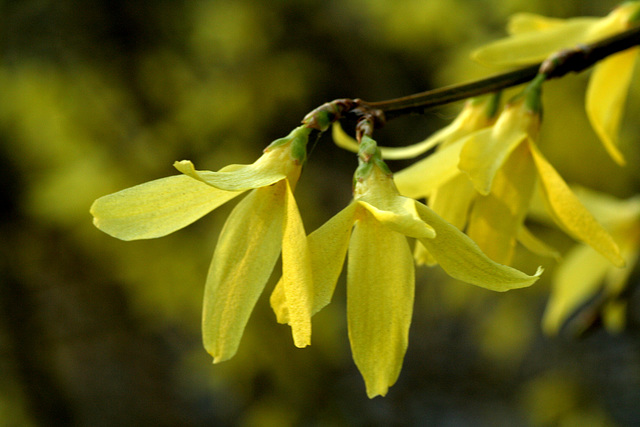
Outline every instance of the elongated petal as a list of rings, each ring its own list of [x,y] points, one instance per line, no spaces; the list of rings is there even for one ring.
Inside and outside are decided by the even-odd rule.
[[[640,216],[640,194],[627,199],[619,199],[609,194],[597,192],[580,186],[572,186],[571,188],[580,201],[598,220],[603,225],[610,230],[623,224],[636,222]]]
[[[216,188],[228,191],[243,191],[268,186],[284,179],[287,177],[286,171],[282,165],[275,162],[269,163],[261,160],[249,165],[231,165],[217,172],[205,171],[197,171],[191,161],[184,160],[174,163],[174,167],[182,173]]]
[[[496,173],[513,150],[527,139],[531,128],[536,128],[538,121],[538,116],[530,112],[522,105],[518,104],[507,107],[494,126],[477,132],[468,138],[460,154],[459,168],[467,173],[477,191],[484,195],[489,194]]]
[[[561,25],[552,25],[543,31],[528,31],[493,42],[478,49],[472,53],[472,57],[482,64],[490,66],[521,66],[543,61],[550,54],[564,48],[569,48],[579,44],[593,41],[592,31],[593,27],[601,18],[575,18],[566,21]],[[520,23],[521,28],[525,25]]]
[[[419,240],[416,240],[413,257],[417,265],[425,265],[431,267],[437,265],[437,262],[424,246],[420,242]]]
[[[471,204],[475,199],[477,194],[467,175],[463,173],[460,173],[449,181],[443,184],[436,190],[432,194],[429,198],[429,207],[436,213],[444,219],[461,230],[465,228],[467,221]]]
[[[610,156],[621,166],[625,163],[624,158],[618,147],[618,133],[628,91],[632,79],[634,65],[638,55],[638,48],[632,48],[610,57],[602,61],[596,66],[590,79],[586,94],[586,111],[592,125]]]
[[[313,284],[310,254],[305,231],[292,190],[285,179],[286,186],[285,209],[282,250],[283,272],[282,281],[288,315],[288,322],[292,329],[294,344],[298,347],[305,347],[311,343],[311,313],[313,301]]]
[[[235,354],[250,314],[271,273],[280,253],[282,240],[286,183],[282,181],[274,186],[255,190],[236,206],[227,220],[219,238],[207,279],[205,288],[203,314],[203,339],[206,350],[214,357],[214,364],[231,358]]]
[[[518,13],[510,17],[507,28],[508,34],[515,35],[528,32],[537,32],[546,30],[566,24],[566,20],[562,19],[546,17],[541,15],[530,13]]]
[[[383,158],[392,160],[397,159],[408,159],[413,158],[422,154],[434,147],[445,139],[453,130],[448,127],[446,127],[435,133],[425,140],[419,143],[403,147],[379,147]],[[347,134],[342,128],[339,123],[335,122],[332,127],[332,136],[335,144],[339,147],[355,153],[359,152],[359,146],[356,140]]]
[[[332,126],[332,137],[335,144],[339,147],[352,152],[357,153],[359,150],[359,145],[355,138],[348,135],[343,129],[339,122],[335,122]]]
[[[560,253],[554,248],[539,239],[527,228],[523,224],[518,231],[517,236],[517,240],[527,249],[533,253],[541,256],[555,258],[558,262],[561,257]]]
[[[114,237],[124,240],[146,239],[164,236],[185,227],[241,193],[225,191],[213,188],[184,175],[178,175],[148,182],[97,199],[93,204],[90,211],[94,217],[95,226]]]
[[[559,175],[534,144],[529,144],[540,178],[541,186],[548,209],[557,224],[566,230],[569,234],[593,247],[617,266],[624,266],[625,262],[620,254],[619,249],[611,236],[584,207]]]
[[[394,174],[394,181],[400,193],[405,196],[413,198],[422,198],[427,197],[436,189],[459,173],[458,167],[458,163],[460,159],[460,152],[464,146],[465,140],[461,139],[437,151],[437,152]]]
[[[420,239],[420,241],[441,266],[450,276],[468,283],[496,291],[502,291],[529,286],[535,282],[543,272],[541,268],[532,276],[510,267],[496,263],[487,257],[470,238],[455,227],[445,221],[426,206],[419,204],[418,209],[420,216],[436,230],[436,237],[432,239]]]
[[[536,170],[527,144],[521,144],[511,154],[497,174],[490,194],[486,196],[477,196],[471,212],[467,233],[472,240],[476,242],[486,255],[495,261],[504,264],[510,264],[515,248],[517,234],[523,223],[530,201],[536,181]]]
[[[358,204],[352,203],[308,236],[307,241],[311,258],[311,264],[313,283],[313,292],[312,315],[324,308],[331,300],[335,287],[343,266],[351,234],[351,230],[355,221],[354,217]],[[279,323],[289,323],[290,319],[286,300],[283,280],[281,278],[271,296],[271,304]]]
[[[550,299],[544,314],[542,323],[544,331],[549,334],[556,334],[568,318],[574,313],[576,309],[586,302],[600,289],[604,276],[611,265],[606,259],[589,247],[580,245],[567,254],[563,262],[555,272]]]
[[[622,332],[626,324],[626,317],[628,302],[623,300],[612,300],[605,304],[602,310],[602,319],[606,329],[609,333],[616,334]]]
[[[410,250],[405,237],[381,225],[371,215],[365,214],[356,225],[352,235],[349,251],[349,262],[347,278],[347,309],[349,336],[354,360],[365,381],[368,396],[372,398],[378,395],[384,396],[398,378],[408,343],[408,333],[411,320],[414,297],[414,266]]]
[[[413,199],[397,196],[393,200],[395,203],[391,206],[385,206],[388,210],[380,209],[364,201],[358,201],[358,203],[372,214],[380,223],[392,230],[410,237],[421,238],[431,238],[435,237],[435,233],[432,227],[421,219],[416,210],[415,206],[416,202]]]

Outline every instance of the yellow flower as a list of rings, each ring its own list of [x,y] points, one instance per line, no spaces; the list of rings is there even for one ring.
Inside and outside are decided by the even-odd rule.
[[[583,17],[564,20],[547,18],[531,14],[518,14],[512,18],[508,28],[511,36],[478,49],[473,54],[476,60],[486,65],[503,66],[523,66],[543,61],[550,55],[563,49],[575,47],[579,45],[591,43],[626,30],[637,21],[640,10],[640,2],[633,1],[624,3],[612,11],[608,16],[601,18]],[[586,111],[592,125],[611,157],[620,164],[624,164],[624,158],[618,147],[618,131],[629,86],[632,79],[634,65],[639,49],[635,47],[606,58],[595,67],[587,88],[586,101]]]
[[[612,332],[618,332],[623,328],[626,309],[626,303],[620,298],[626,287],[626,283],[638,259],[640,248],[640,200],[638,196],[625,200],[616,199],[610,196],[580,189],[577,193],[585,205],[589,207],[610,231],[620,247],[621,253],[627,264],[624,268],[614,268],[603,257],[588,246],[577,246],[570,251],[554,273],[550,298],[543,319],[543,330],[549,334],[556,334],[565,326],[576,334],[583,332],[601,314],[605,326]]]
[[[394,180],[403,195],[412,198],[427,198],[442,185],[458,174],[457,165],[462,144],[460,142],[464,137],[475,131],[489,126],[494,123],[500,96],[491,96],[471,99],[466,102],[462,110],[452,123],[438,131],[419,143],[403,147],[380,147],[382,158],[391,160],[413,158],[423,154],[434,147],[438,147],[438,156],[429,156],[398,172],[394,176]],[[360,145],[343,131],[339,124],[335,123],[332,130],[334,142],[340,147],[357,153]]]
[[[301,125],[285,137],[274,141],[257,161],[249,165],[230,165],[217,172],[196,171],[191,161],[176,162],[174,166],[184,174],[161,179],[136,186],[98,199],[91,208],[95,225],[103,231],[115,237],[126,240],[160,237],[184,227],[226,202],[248,190],[252,190],[232,211],[220,235],[206,281],[202,324],[204,345],[216,363],[229,359],[234,355],[251,312],[268,279],[281,252],[283,263],[283,290],[287,297],[295,346],[304,347],[310,343],[311,275],[309,255],[305,232],[293,194],[306,154],[306,145],[310,129]]]
[[[365,381],[368,396],[385,395],[398,378],[406,349],[414,299],[414,264],[407,237],[419,239],[447,273],[460,280],[496,291],[501,291],[528,286],[536,281],[541,271],[531,277],[515,269],[495,263],[485,256],[467,236],[441,218],[426,206],[412,199],[400,195],[374,141],[364,136],[359,152],[360,164],[355,176],[354,201],[308,237],[314,282],[312,313],[316,313],[329,303],[348,250],[347,293],[347,310],[349,337],[354,360]],[[281,281],[272,294],[271,302],[280,323],[288,323],[292,319],[288,300]]]
[[[523,224],[536,183],[539,182],[549,212],[559,226],[573,237],[588,244],[603,254],[616,265],[625,264],[612,238],[580,203],[564,181],[538,149],[535,142],[538,136],[540,124],[540,91],[544,79],[540,77],[533,81],[522,93],[505,106],[494,125],[473,132],[459,140],[451,143],[450,147],[460,145],[457,167],[452,165],[454,161],[446,160],[452,170],[447,174],[454,177],[443,185],[433,180],[432,185],[441,185],[434,200],[429,202],[439,214],[462,229],[466,223],[467,233],[491,259],[501,263],[510,263],[517,239],[531,250],[551,252],[525,229]],[[401,193],[416,194],[412,186],[403,184],[419,180],[420,176],[408,169],[398,187]],[[429,264],[435,262],[427,254],[418,252],[419,259]],[[439,151],[432,155],[434,163],[438,162]]]

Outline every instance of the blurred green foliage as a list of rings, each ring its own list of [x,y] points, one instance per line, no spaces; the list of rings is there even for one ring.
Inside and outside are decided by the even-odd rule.
[[[200,345],[201,292],[216,238],[230,207],[224,207],[184,230],[160,240],[119,242],[93,228],[88,210],[95,197],[173,173],[172,161],[190,158],[205,169],[253,161],[270,141],[286,134],[314,107],[339,96],[381,100],[483,76],[490,72],[467,59],[471,49],[503,35],[509,14],[526,11],[561,17],[606,14],[616,3],[609,1],[336,0],[115,1],[26,0],[0,3],[0,149],[2,186],[0,336],[0,425],[279,425],[637,425],[640,421],[640,337],[637,292],[631,296],[629,330],[615,337],[598,330],[580,340],[542,338],[539,323],[549,285],[543,280],[532,288],[500,295],[450,281],[437,269],[419,268],[416,305],[409,349],[401,377],[387,397],[368,401],[347,345],[343,281],[332,304],[315,317],[313,345],[303,351],[293,347],[288,328],[276,324],[265,294],[253,315],[236,358],[215,367]],[[620,169],[609,159],[583,117],[585,76],[573,76],[548,84],[541,148],[567,180],[625,197],[639,190],[635,166]],[[324,138],[314,148],[296,193],[308,231],[314,229],[348,203],[356,159]],[[376,134],[382,145],[404,145],[418,141],[456,116],[456,106],[393,121]],[[631,165],[636,165],[640,85],[635,85],[624,126],[623,148]],[[542,262],[550,272],[554,263],[522,253],[518,262],[528,271]],[[550,234],[546,237],[564,249],[572,243]]]

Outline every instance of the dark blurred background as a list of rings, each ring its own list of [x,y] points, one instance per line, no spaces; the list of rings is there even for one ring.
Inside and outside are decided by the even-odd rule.
[[[472,49],[503,35],[508,16],[521,10],[560,17],[607,14],[615,1],[491,0],[310,0],[120,1],[25,0],[0,2],[0,195],[2,199],[0,313],[0,425],[156,426],[419,425],[460,426],[640,426],[640,303],[632,277],[627,331],[613,336],[596,326],[582,337],[544,338],[539,327],[554,261],[522,253],[518,266],[531,273],[540,263],[548,269],[545,278],[531,288],[499,295],[449,280],[439,269],[419,268],[410,344],[400,379],[385,398],[368,399],[348,347],[342,279],[333,303],[315,317],[313,345],[303,351],[293,347],[288,327],[276,324],[265,293],[251,318],[236,358],[215,367],[202,347],[200,337],[201,298],[206,273],[218,233],[231,206],[225,206],[187,228],[162,239],[133,242],[116,241],[92,226],[89,208],[94,199],[129,186],[176,173],[171,165],[175,160],[192,159],[199,168],[214,170],[231,163],[251,163],[271,140],[286,135],[308,111],[329,100],[348,96],[377,101],[491,74],[468,59]],[[630,166],[621,169],[607,157],[583,116],[585,76],[573,76],[548,85],[542,149],[567,180],[627,198],[638,190],[637,151],[639,88],[633,88],[622,135]],[[349,202],[355,155],[337,149],[326,136],[313,149],[296,193],[308,232],[316,228]],[[392,121],[375,135],[383,146],[416,143],[455,117],[459,104]],[[567,239],[555,242],[565,250],[573,244]],[[392,162],[395,171],[405,163]]]

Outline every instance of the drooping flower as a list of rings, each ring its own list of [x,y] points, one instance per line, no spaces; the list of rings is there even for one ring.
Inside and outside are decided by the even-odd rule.
[[[620,247],[621,253],[626,262],[626,266],[622,268],[615,268],[604,258],[588,246],[578,245],[569,251],[553,274],[551,294],[543,318],[543,328],[546,333],[553,335],[565,327],[575,334],[579,334],[589,327],[601,315],[605,327],[612,332],[619,332],[624,326],[626,303],[622,295],[626,288],[627,281],[632,272],[640,254],[640,200],[638,196],[625,200],[579,188],[576,192],[580,199],[610,231]]]
[[[191,161],[176,162],[174,166],[183,174],[149,182],[97,199],[91,208],[95,225],[104,232],[124,240],[130,240],[161,237],[186,226],[233,198],[247,191],[252,190],[233,210],[225,224],[219,238],[206,281],[202,322],[204,347],[214,358],[214,364],[228,359],[235,354],[250,314],[270,275],[281,252],[283,263],[283,290],[287,297],[295,346],[302,347],[310,344],[311,274],[306,235],[293,194],[306,154],[306,146],[310,129],[301,125],[285,137],[274,141],[257,161],[249,165],[230,165],[217,172],[196,171]]]
[[[518,14],[512,17],[508,27],[509,37],[489,44],[473,52],[474,58],[483,64],[497,66],[523,66],[543,61],[550,55],[563,49],[568,49],[597,41],[624,31],[636,24],[640,15],[640,1],[630,1],[622,4],[605,17],[600,18],[590,17],[573,18],[565,20],[549,18],[532,14]],[[620,164],[624,164],[624,158],[618,147],[618,132],[626,98],[639,48],[635,47],[606,58],[596,65],[589,81],[586,96],[586,109],[589,120],[611,157]]]
[[[459,140],[451,143],[450,147],[460,145],[458,157],[451,160],[445,160],[449,165],[451,179],[444,184],[436,181],[426,182],[439,186],[429,202],[437,212],[460,228],[466,228],[467,233],[491,259],[501,263],[510,263],[517,240],[533,251],[552,253],[524,227],[524,222],[536,184],[538,181],[549,212],[559,226],[573,237],[590,245],[616,265],[624,264],[616,244],[608,233],[581,204],[564,181],[542,154],[536,144],[540,126],[541,104],[541,87],[545,76],[540,76],[530,83],[524,91],[505,106],[494,125],[470,133]],[[408,170],[399,172],[404,177],[399,182],[398,188],[401,194],[417,194],[412,181],[420,181],[420,175]],[[434,262],[427,252],[416,251],[421,260],[429,264]],[[440,151],[431,156],[434,164],[439,161]],[[428,190],[421,190],[426,195]]]
[[[354,199],[346,208],[308,236],[313,280],[313,295],[312,314],[316,313],[330,302],[348,251],[347,288],[347,309],[349,337],[354,360],[365,381],[368,396],[385,395],[398,378],[406,349],[414,299],[414,263],[407,237],[413,237],[421,242],[449,275],[460,280],[496,291],[501,291],[528,286],[536,281],[541,271],[531,276],[509,267],[495,263],[482,253],[474,242],[423,204],[399,194],[389,170],[381,158],[380,151],[373,140],[365,136],[362,141],[359,153],[360,164],[356,172],[354,182]],[[291,322],[290,306],[281,280],[272,294],[271,302],[280,323]]]
[[[458,167],[459,159],[465,138],[474,132],[488,127],[494,124],[496,120],[500,98],[499,94],[467,100],[459,114],[449,125],[434,133],[422,142],[405,147],[380,147],[383,159],[406,159],[415,157],[435,147],[435,153],[394,174],[394,181],[402,195],[416,199],[427,198],[429,207],[445,220],[462,230],[466,225],[469,209],[476,194],[467,176]],[[354,152],[358,150],[358,143],[343,131],[338,125],[334,125],[333,134],[336,145]],[[418,245],[416,255],[420,263],[432,263],[423,259],[422,247]],[[455,197],[449,196],[455,193]]]

